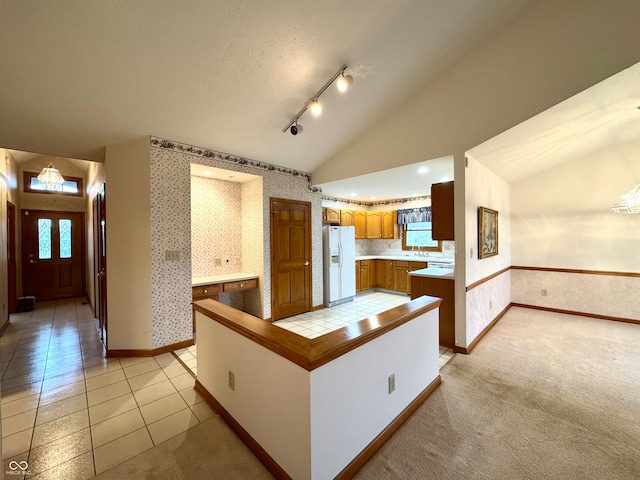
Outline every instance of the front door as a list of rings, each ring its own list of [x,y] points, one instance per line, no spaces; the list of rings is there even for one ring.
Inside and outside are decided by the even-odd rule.
[[[272,198],[270,203],[271,211],[271,247],[272,321],[310,311],[311,309],[311,203]]]
[[[21,233],[22,231],[23,296],[35,296],[37,301],[84,295],[84,214],[79,212],[64,212],[29,210],[22,210]]]

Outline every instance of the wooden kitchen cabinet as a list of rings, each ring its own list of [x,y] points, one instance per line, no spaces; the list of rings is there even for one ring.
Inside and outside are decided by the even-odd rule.
[[[370,277],[370,265],[369,260],[355,261],[356,275],[356,293],[358,292],[367,290],[371,288]]]
[[[340,226],[355,226],[355,222],[354,213],[356,213],[352,210],[341,210],[340,213]]]
[[[378,239],[382,238],[382,234],[381,213],[379,210],[374,212],[366,212],[366,239]]]
[[[323,224],[339,225],[341,218],[341,211],[342,210],[328,207],[323,207]]]
[[[384,288],[390,290],[394,290],[394,262],[390,260],[381,260],[381,267],[380,288]]]
[[[435,184],[431,185],[432,235],[433,240],[454,240],[454,181]]]
[[[393,290],[406,293],[410,291],[408,274],[409,270],[409,261],[393,261]]]
[[[396,224],[397,220],[397,211],[381,211],[381,239],[392,239],[396,238],[395,231],[396,233],[397,228]]]
[[[409,272],[422,269],[427,268],[428,264],[425,260],[425,262],[419,261],[411,261],[409,265]]]
[[[354,215],[355,237],[357,239],[366,239],[366,211],[354,211]]]

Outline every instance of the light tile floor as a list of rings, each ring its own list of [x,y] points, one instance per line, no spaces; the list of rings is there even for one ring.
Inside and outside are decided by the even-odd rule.
[[[89,306],[80,299],[69,299],[39,303],[34,311],[11,315],[11,325],[0,339],[0,370],[2,377],[2,433],[3,471],[11,473],[11,479],[24,478],[8,467],[11,461],[28,462],[28,479],[83,479],[102,472],[212,417],[214,413],[193,389],[194,377],[177,358],[195,371],[195,347],[154,357],[106,359]]]
[[[410,301],[410,296],[376,291],[367,291],[358,294],[353,301],[332,307],[298,315],[274,322],[275,325],[307,338],[312,339],[368,317],[390,309]],[[441,369],[454,355],[454,351],[440,346],[439,365]]]

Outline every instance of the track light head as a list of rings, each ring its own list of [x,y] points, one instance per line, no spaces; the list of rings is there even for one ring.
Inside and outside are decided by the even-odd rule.
[[[353,83],[353,77],[350,75],[344,75],[344,73],[339,77],[338,78],[336,84],[337,89],[342,93],[343,93],[348,90],[349,86]]]
[[[312,115],[317,116],[321,115],[323,111],[323,107],[317,99],[314,99],[309,102],[308,108],[310,111]]]
[[[303,126],[299,124],[297,122],[290,126],[290,133],[295,136],[303,132]]]

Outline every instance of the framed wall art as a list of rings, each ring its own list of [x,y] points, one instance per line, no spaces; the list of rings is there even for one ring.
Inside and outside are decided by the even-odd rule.
[[[478,258],[482,259],[488,257],[493,256],[498,254],[498,212],[484,207],[478,207]]]

